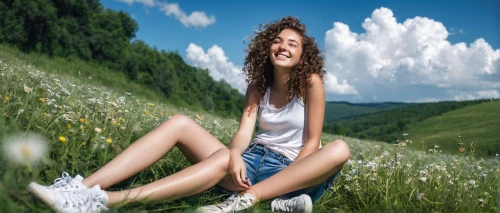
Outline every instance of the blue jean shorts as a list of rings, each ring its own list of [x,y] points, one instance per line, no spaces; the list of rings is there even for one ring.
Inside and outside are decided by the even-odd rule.
[[[277,152],[259,144],[251,143],[242,155],[246,168],[247,176],[253,185],[258,183],[272,176],[291,164],[293,161]],[[313,202],[319,199],[324,192],[331,187],[335,178],[340,175],[340,170],[339,172],[330,177],[328,180],[320,184],[288,193],[281,196],[282,198],[286,199],[298,196],[302,194],[308,194],[311,198]]]

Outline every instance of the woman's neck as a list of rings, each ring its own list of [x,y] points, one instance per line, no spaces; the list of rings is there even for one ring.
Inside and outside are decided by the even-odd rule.
[[[272,86],[274,90],[281,93],[281,92],[285,92],[288,91],[288,87],[287,83],[290,78],[290,71],[286,70],[277,70],[275,67],[274,74],[274,81]]]

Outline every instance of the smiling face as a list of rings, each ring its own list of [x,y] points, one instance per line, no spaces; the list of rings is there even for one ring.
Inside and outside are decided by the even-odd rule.
[[[283,29],[280,33],[272,42],[270,49],[270,53],[269,54],[271,63],[273,64],[275,68],[288,68],[290,69],[297,65],[300,61],[302,52],[302,40],[300,34],[294,30],[290,29]]]

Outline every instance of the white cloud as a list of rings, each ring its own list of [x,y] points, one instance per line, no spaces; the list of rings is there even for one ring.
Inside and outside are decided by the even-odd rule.
[[[196,45],[191,42],[186,50],[187,54],[187,61],[192,65],[199,68],[204,69],[208,69],[209,75],[217,81],[223,79],[234,88],[236,88],[240,93],[244,94],[248,85],[245,81],[245,76],[242,71],[242,67],[236,66],[231,62],[229,62],[222,48],[214,44],[206,53],[201,47]]]
[[[201,27],[205,27],[211,24],[215,23],[216,20],[214,16],[207,16],[205,12],[196,11],[192,12],[189,16],[182,10],[181,9],[177,3],[162,3],[160,6],[160,10],[164,12],[168,16],[172,16],[172,15],[177,19],[186,27],[193,27],[197,28]]]
[[[131,5],[135,3],[138,3],[146,5],[144,6],[152,7],[156,5],[157,3],[157,1],[155,0],[116,0],[119,2],[123,2],[128,4]]]
[[[205,12],[201,11],[196,11],[192,12],[189,16],[183,11],[177,3],[163,3],[156,0],[117,0],[115,1],[122,2],[126,3],[130,5],[136,3],[143,4],[148,7],[159,7],[160,10],[165,13],[166,16],[174,16],[178,20],[186,27],[202,28],[214,23],[216,22],[215,16],[211,15],[212,16],[207,16]]]
[[[350,82],[349,91],[357,91],[359,96],[370,97],[378,87],[393,87],[413,85],[424,85],[434,86],[443,90],[453,90],[470,91],[471,97],[477,95],[479,91],[490,91],[499,89],[500,63],[500,49],[494,50],[484,39],[479,38],[469,45],[463,43],[451,44],[447,39],[449,34],[445,26],[440,22],[424,17],[414,17],[399,23],[390,9],[386,8],[375,9],[370,18],[365,19],[362,26],[366,32],[359,34],[351,31],[348,25],[338,22],[334,23],[333,28],[327,31],[325,37],[325,61],[328,72],[335,77],[335,81]],[[388,100],[393,97],[377,94],[378,100]],[[337,89],[332,92],[339,94],[351,94],[356,95],[356,93],[342,93]],[[403,89],[397,92],[404,93]]]
[[[458,95],[453,96],[453,100],[459,101],[463,100],[467,100],[486,99],[496,99],[500,98],[500,94],[498,90],[483,90],[485,91],[466,92],[458,92]]]
[[[341,84],[339,84],[337,78],[332,74],[328,72],[327,72],[324,77],[325,77],[325,91],[328,92],[336,94],[349,95],[357,95],[359,94],[357,90],[353,87],[347,83],[347,80],[343,80]]]

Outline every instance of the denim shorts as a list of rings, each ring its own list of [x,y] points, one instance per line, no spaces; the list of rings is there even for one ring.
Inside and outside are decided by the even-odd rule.
[[[289,166],[293,161],[277,152],[259,144],[251,143],[242,155],[246,168],[247,176],[253,185],[254,185],[268,178],[277,173],[287,166]],[[319,199],[324,192],[331,187],[335,178],[340,175],[340,171],[333,175],[326,181],[317,185],[288,193],[280,196],[285,199],[299,196],[302,194],[308,194],[311,198],[313,202]]]

